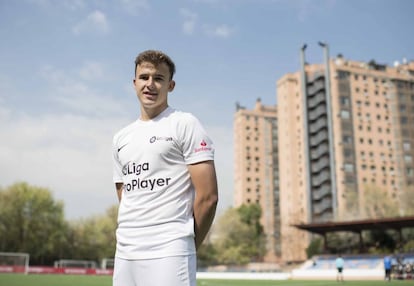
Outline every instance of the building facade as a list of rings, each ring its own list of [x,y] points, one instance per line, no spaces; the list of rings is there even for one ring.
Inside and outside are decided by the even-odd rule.
[[[277,113],[276,106],[263,106],[259,98],[254,108],[250,110],[237,105],[234,117],[234,184],[235,188],[234,197],[234,203],[235,207],[251,204],[260,204],[262,211],[262,216],[261,221],[266,237],[266,245],[267,253],[264,259],[267,262],[274,262],[279,261],[281,254],[280,223],[280,217],[278,169]]]
[[[309,223],[398,216],[412,214],[414,193],[414,62],[404,61],[393,66],[381,65],[374,61],[364,62],[349,60],[340,55],[335,58],[329,58],[328,46],[322,44],[325,57],[324,64],[305,64],[305,47],[301,51],[301,67],[299,71],[285,75],[277,81],[277,106],[264,106],[258,99],[255,107],[249,110],[238,105],[234,118],[234,171],[235,189],[234,198],[236,208],[242,204],[259,203],[263,212],[262,223],[267,239],[267,250],[266,261],[298,262],[306,259],[306,250],[312,238],[307,232],[297,229],[293,225]]]
[[[315,222],[342,221],[363,218],[404,215],[407,192],[414,192],[414,62],[405,62],[392,67],[378,64],[373,61],[367,63],[348,60],[340,56],[330,60],[327,46],[323,46],[325,53],[325,63],[310,65],[305,63],[304,48],[301,52],[301,70],[295,73],[287,74],[277,81],[279,166],[282,260],[287,261],[301,261],[306,259],[306,249],[310,241],[310,236],[303,231],[297,229],[292,225]],[[380,200],[386,208],[378,209],[375,204]]]

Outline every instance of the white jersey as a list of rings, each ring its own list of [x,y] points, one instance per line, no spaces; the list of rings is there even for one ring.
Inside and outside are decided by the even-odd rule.
[[[113,177],[114,183],[123,183],[124,187],[118,213],[117,244],[115,256],[125,259],[147,259],[181,255],[195,254],[193,207],[195,193],[188,170],[187,165],[214,159],[214,149],[211,141],[199,121],[192,114],[177,111],[169,107],[154,119],[147,121],[138,120],[124,128],[114,136],[113,145],[113,156],[114,162]]]

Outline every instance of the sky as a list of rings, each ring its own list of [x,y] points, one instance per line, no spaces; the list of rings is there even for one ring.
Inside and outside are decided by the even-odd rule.
[[[323,63],[323,51],[317,44],[319,40],[328,44],[331,58],[341,54],[348,59],[368,62],[372,59],[382,64],[393,65],[395,61],[414,60],[414,1],[406,0],[134,0],[0,0],[0,187],[5,188],[17,182],[26,182],[32,185],[50,189],[55,199],[64,202],[66,218],[72,220],[103,214],[109,207],[118,203],[112,178],[112,137],[119,129],[139,118],[139,105],[132,85],[135,58],[139,52],[149,49],[162,50],[174,60],[177,68],[175,89],[169,96],[169,104],[174,108],[192,113],[199,118],[215,144],[215,158],[219,189],[219,213],[233,205],[233,118],[237,103],[251,110],[259,97],[264,105],[277,105],[276,83],[284,74],[298,71],[300,67],[299,51],[302,44],[307,43],[306,58],[309,63]]]

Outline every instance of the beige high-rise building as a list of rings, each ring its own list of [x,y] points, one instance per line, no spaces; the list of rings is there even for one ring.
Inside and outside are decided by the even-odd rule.
[[[306,250],[312,238],[310,234],[293,226],[299,224],[333,221],[348,221],[356,219],[401,216],[407,213],[414,191],[414,62],[404,61],[394,66],[381,65],[373,61],[366,63],[346,59],[341,56],[329,58],[328,46],[321,44],[325,55],[324,64],[305,64],[305,50],[301,50],[301,69],[297,72],[285,75],[277,81],[277,106],[263,106],[259,99],[252,111],[238,106],[234,119],[235,159],[235,206],[252,203],[260,203],[263,213],[262,223],[267,237],[267,261],[280,259],[285,262],[297,262],[306,260]]]
[[[234,203],[235,207],[251,204],[260,204],[262,211],[262,216],[261,221],[266,237],[266,243],[267,253],[265,257],[265,262],[272,262],[279,261],[281,254],[280,241],[280,217],[279,200],[278,177],[278,153],[277,130],[277,117],[276,106],[264,106],[258,98],[254,109],[250,110],[246,109],[238,105],[234,118],[234,180],[235,184]]]
[[[327,45],[322,45],[325,52],[325,64],[305,64],[304,48],[301,54],[302,67],[299,72],[287,74],[277,81],[280,202],[281,218],[281,244],[283,261],[300,261],[306,259],[305,250],[310,241],[310,235],[303,231],[297,229],[292,225],[315,222],[336,221],[348,221],[354,219],[404,215],[406,194],[414,189],[414,62],[404,62],[394,67],[378,64],[373,61],[367,63],[348,60],[340,56],[330,60]],[[375,208],[379,200],[383,207]]]

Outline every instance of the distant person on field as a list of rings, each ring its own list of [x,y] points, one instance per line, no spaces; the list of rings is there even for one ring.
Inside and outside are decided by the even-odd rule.
[[[339,281],[343,282],[344,280],[343,276],[344,260],[341,255],[340,255],[336,258],[335,263],[337,269],[337,273],[336,280],[338,283]]]
[[[196,252],[209,230],[215,215],[218,198],[217,182],[214,161],[214,146],[200,122],[194,115],[174,109],[168,105],[168,94],[173,91],[175,84],[173,77],[176,68],[170,57],[160,51],[148,50],[139,54],[135,61],[135,76],[133,83],[140,105],[140,116],[133,122],[115,134],[113,141],[113,178],[119,200],[118,225],[116,232],[117,241],[113,279],[113,286],[196,286]]]
[[[391,276],[392,262],[391,257],[387,255],[388,256],[385,256],[383,261],[384,265],[385,275],[385,280],[391,281]]]

